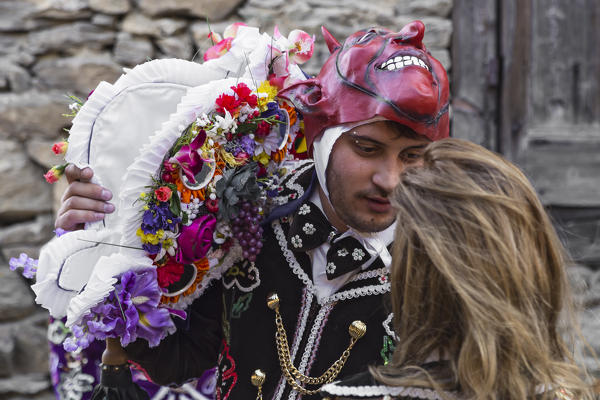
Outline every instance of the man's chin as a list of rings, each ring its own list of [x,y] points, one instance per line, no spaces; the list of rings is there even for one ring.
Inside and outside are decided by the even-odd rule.
[[[349,226],[354,230],[359,232],[368,233],[375,233],[383,231],[392,225],[395,221],[395,217],[387,218],[383,220],[376,218],[371,217],[363,220],[356,219],[347,224]]]

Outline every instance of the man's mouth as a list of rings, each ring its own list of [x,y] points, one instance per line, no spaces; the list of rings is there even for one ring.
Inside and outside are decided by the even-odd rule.
[[[430,67],[421,59],[415,56],[405,55],[398,55],[388,59],[377,68],[381,70],[394,71],[403,68],[407,66],[417,66],[425,69],[430,72]]]

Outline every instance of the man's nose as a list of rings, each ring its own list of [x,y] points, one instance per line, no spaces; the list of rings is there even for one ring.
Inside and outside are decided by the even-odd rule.
[[[404,169],[404,165],[401,161],[397,163],[387,163],[380,168],[373,176],[373,183],[380,188],[387,194],[390,194],[400,181],[400,176]]]
[[[423,48],[422,40],[424,36],[425,28],[423,22],[417,20],[410,23],[406,25],[397,33],[392,34],[393,36],[393,41],[399,44],[407,44],[419,48]]]

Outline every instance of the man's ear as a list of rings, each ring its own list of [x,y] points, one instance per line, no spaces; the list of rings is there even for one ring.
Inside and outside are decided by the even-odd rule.
[[[335,51],[341,47],[341,45],[337,39],[323,26],[322,25],[321,30],[324,38],[330,52],[330,53],[334,53]]]
[[[315,79],[313,78],[308,80],[296,83],[283,90],[278,93],[278,97],[288,100],[301,112],[310,110],[322,100],[323,100],[323,95],[320,83]]]

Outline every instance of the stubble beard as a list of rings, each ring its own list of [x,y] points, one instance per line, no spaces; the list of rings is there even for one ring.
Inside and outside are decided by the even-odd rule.
[[[383,220],[378,220],[373,216],[368,216],[362,217],[358,214],[361,210],[352,207],[352,198],[357,199],[361,199],[369,195],[377,195],[382,196],[382,193],[363,192],[353,193],[351,198],[345,199],[344,197],[345,187],[342,179],[333,168],[327,168],[326,175],[328,191],[329,191],[329,200],[337,216],[348,226],[357,231],[367,233],[380,232],[391,226],[395,219],[395,215]]]

